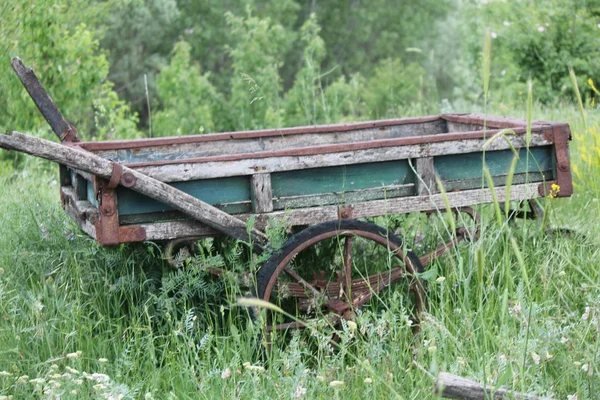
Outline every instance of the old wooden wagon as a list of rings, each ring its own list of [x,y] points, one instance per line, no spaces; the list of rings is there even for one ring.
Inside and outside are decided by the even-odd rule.
[[[246,241],[260,252],[269,244],[262,230],[270,219],[283,219],[288,226],[309,226],[293,236],[265,262],[256,275],[256,292],[260,298],[276,303],[300,318],[292,321],[280,316],[270,316],[268,322],[270,331],[303,327],[306,320],[329,313],[331,322],[353,318],[355,310],[394,282],[404,281],[416,312],[424,307],[425,292],[417,276],[430,261],[469,232],[460,229],[450,241],[429,254],[416,256],[394,232],[363,219],[384,215],[443,210],[447,207],[471,213],[470,206],[492,202],[523,201],[542,196],[569,196],[572,190],[568,145],[570,130],[566,123],[534,121],[528,129],[526,120],[473,114],[453,114],[330,125],[131,140],[80,142],[75,129],[62,117],[32,71],[15,58],[12,65],[43,114],[63,143],[57,144],[14,132],[1,136],[0,146],[52,159],[60,164],[60,194],[65,211],[86,233],[104,245],[146,241],[185,241],[222,234]],[[483,165],[487,165],[494,189],[484,177]],[[505,189],[508,174],[513,177],[510,192]]]

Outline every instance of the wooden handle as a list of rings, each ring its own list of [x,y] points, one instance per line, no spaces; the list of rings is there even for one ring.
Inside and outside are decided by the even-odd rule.
[[[79,141],[76,128],[65,119],[50,96],[46,91],[32,69],[25,66],[19,58],[15,57],[11,62],[12,67],[39,110],[60,140],[74,142]]]

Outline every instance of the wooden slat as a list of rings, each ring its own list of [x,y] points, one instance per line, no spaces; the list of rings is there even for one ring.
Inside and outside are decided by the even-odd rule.
[[[396,147],[383,147],[323,154],[295,156],[272,157],[256,159],[246,159],[231,161],[220,161],[197,163],[187,163],[140,167],[131,166],[135,170],[164,182],[181,181],[222,177],[240,175],[251,175],[257,172],[269,173],[313,168],[378,162],[445,155],[461,154],[481,151],[485,141],[480,139],[471,139],[446,142],[429,143]],[[532,134],[531,147],[551,145],[540,132]],[[487,147],[487,151],[511,149],[509,145],[505,140],[496,140]],[[509,140],[513,147],[518,148],[523,147],[522,138],[511,136]]]
[[[267,173],[260,173],[252,175],[251,184],[252,207],[254,213],[265,213],[273,211],[272,185],[271,184],[271,174]]]
[[[329,205],[334,204],[340,205],[357,203],[374,200],[385,199],[414,195],[415,193],[415,186],[413,183],[404,185],[394,185],[383,187],[344,192],[297,196],[285,196],[274,198],[273,201],[274,209],[279,210],[300,208]]]

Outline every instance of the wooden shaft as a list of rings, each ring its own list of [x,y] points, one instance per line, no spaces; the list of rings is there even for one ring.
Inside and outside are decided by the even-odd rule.
[[[32,69],[26,67],[18,57],[14,57],[11,62],[13,69],[39,110],[61,141],[78,141],[76,129],[65,119],[50,96],[46,91]]]
[[[489,386],[485,387],[481,384],[471,380],[458,376],[444,372],[440,372],[436,384],[436,392],[442,397],[451,399],[474,400],[494,399],[495,400],[509,399],[526,400],[553,400],[549,398],[544,399],[534,395],[520,393],[503,389],[496,389]]]
[[[199,221],[229,236],[246,241],[250,239],[244,222],[184,192],[156,179],[126,167],[122,165],[122,177],[127,176],[127,186],[136,191],[170,206]],[[0,147],[10,150],[15,150],[52,161],[96,175],[105,179],[110,179],[113,173],[114,163],[77,147],[63,145],[17,132],[13,132],[0,135]],[[251,237],[256,249],[266,243],[266,235],[256,229],[252,229]]]

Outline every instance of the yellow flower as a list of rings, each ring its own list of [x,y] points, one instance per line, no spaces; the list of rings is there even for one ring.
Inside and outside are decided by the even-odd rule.
[[[558,184],[554,183],[552,184],[551,184],[549,193],[548,193],[547,197],[552,199],[557,197],[560,191],[560,187]]]

